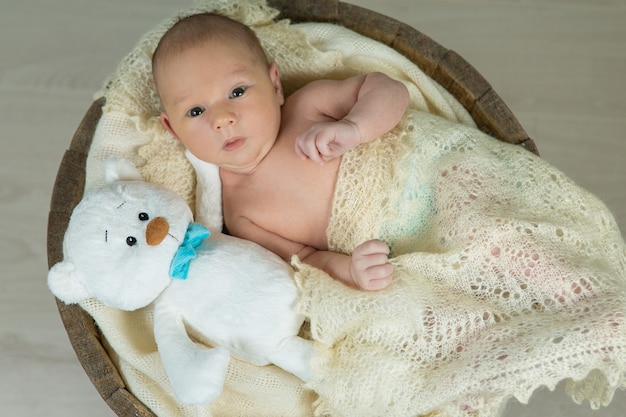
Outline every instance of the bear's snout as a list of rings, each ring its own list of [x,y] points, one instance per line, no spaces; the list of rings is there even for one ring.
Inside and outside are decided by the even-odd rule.
[[[165,218],[161,217],[157,217],[149,221],[146,230],[146,241],[148,245],[153,246],[159,245],[167,235],[169,231],[169,224]]]

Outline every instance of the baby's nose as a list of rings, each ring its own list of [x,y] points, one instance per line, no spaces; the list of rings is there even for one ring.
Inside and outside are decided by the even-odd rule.
[[[169,231],[169,224],[165,218],[161,217],[156,217],[149,222],[146,229],[146,241],[148,245],[153,246],[159,245],[167,235]]]
[[[213,125],[215,130],[219,131],[224,128],[234,125],[236,121],[235,113],[227,109],[223,108],[214,110],[213,119]]]

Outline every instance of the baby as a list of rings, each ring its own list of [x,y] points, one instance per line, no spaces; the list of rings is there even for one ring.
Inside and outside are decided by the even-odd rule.
[[[218,14],[204,13],[180,19],[162,38],[153,56],[152,68],[156,88],[162,104],[161,122],[197,158],[218,165],[222,182],[224,222],[230,234],[253,241],[276,253],[288,262],[294,255],[350,286],[368,290],[382,289],[389,285],[393,268],[388,259],[389,247],[380,240],[369,240],[356,247],[351,255],[329,252],[326,235],[341,157],[346,151],[360,144],[372,141],[395,127],[402,118],[409,103],[409,92],[403,84],[379,73],[355,76],[341,81],[329,80],[314,81],[284,98],[277,64],[269,62],[254,32],[245,25]]]

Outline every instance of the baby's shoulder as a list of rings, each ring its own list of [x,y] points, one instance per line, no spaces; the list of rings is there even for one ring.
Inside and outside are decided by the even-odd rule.
[[[310,82],[301,87],[293,92],[288,98],[292,100],[300,100],[314,96],[324,97],[329,91],[335,89],[342,81],[333,80],[329,79],[318,79]]]
[[[336,89],[337,81],[329,80],[315,80],[297,90],[286,98],[283,108],[283,125],[285,121],[299,125],[298,120],[305,120],[314,122],[325,121],[329,113],[333,113],[333,109],[337,104]]]

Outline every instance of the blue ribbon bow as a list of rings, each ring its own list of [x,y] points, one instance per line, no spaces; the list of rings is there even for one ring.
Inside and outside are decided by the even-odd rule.
[[[196,253],[195,249],[201,244],[203,240],[210,236],[210,232],[205,227],[199,223],[191,223],[188,227],[183,242],[179,247],[172,260],[170,266],[170,276],[175,279],[186,280],[191,260],[196,257]]]

